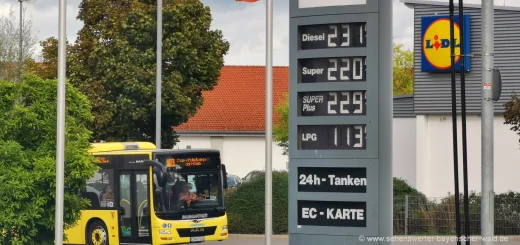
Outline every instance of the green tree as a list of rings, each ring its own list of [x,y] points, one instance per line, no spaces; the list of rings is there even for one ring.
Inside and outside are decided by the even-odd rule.
[[[288,93],[283,94],[283,98],[275,108],[278,117],[275,124],[273,125],[274,141],[277,142],[278,146],[282,147],[283,151],[283,155],[288,155],[288,150],[289,144],[288,146],[289,136],[289,98]]]
[[[404,50],[402,44],[393,43],[393,95],[404,95],[413,94],[414,82],[414,59],[413,52],[409,50]]]
[[[117,141],[125,141],[140,140],[155,141],[156,75],[156,12],[155,1],[146,0],[136,1],[127,0],[117,1],[93,0],[83,0],[81,4],[78,19],[84,22],[83,28],[79,31],[77,41],[70,47],[69,76],[72,84],[78,87],[91,100],[94,123],[90,126],[96,140]],[[224,55],[229,51],[229,43],[224,39],[220,30],[209,30],[212,20],[209,7],[204,6],[199,0],[165,0],[163,12],[163,32],[162,119],[161,132],[162,148],[172,148],[176,141],[176,135],[172,128],[186,122],[189,117],[193,116],[203,103],[202,92],[212,90],[217,83],[224,60]],[[48,48],[49,54],[56,49]]]
[[[394,43],[393,50],[394,57],[393,66],[393,78],[394,84],[393,91],[394,95],[413,94],[413,52],[407,50],[403,50],[403,45]],[[283,99],[276,106],[276,111],[279,117],[275,125],[273,126],[274,140],[277,144],[283,148],[283,154],[287,156],[289,144],[289,110],[288,95],[286,94]]]
[[[32,75],[27,75],[21,84],[10,81],[0,81],[0,155],[0,197],[0,231],[5,231],[5,235],[0,235],[0,244],[54,244],[55,183],[56,127],[57,106],[56,102],[57,80],[44,80]],[[64,218],[65,228],[69,228],[79,219],[80,210],[87,207],[88,202],[79,195],[86,185],[86,180],[92,177],[97,168],[94,157],[87,152],[90,147],[89,140],[92,134],[86,127],[92,120],[88,99],[72,86],[67,85],[66,102],[65,192],[64,201]]]
[[[58,41],[55,37],[51,37],[43,41],[39,41],[42,48],[41,58],[41,62],[39,64],[32,61],[27,66],[26,73],[34,74],[44,79],[57,79],[58,67]],[[66,64],[67,68],[66,70],[67,76],[69,75],[70,55],[71,47],[67,42],[66,47],[68,53],[67,56],[67,60]]]
[[[504,117],[505,121],[504,124],[512,125],[510,129],[520,135],[520,98],[513,92],[511,99],[511,100],[504,104],[505,108]]]

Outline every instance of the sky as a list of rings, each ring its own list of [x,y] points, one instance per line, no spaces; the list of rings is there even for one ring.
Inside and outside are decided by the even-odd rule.
[[[255,3],[237,2],[233,0],[200,0],[205,4],[210,6],[213,18],[212,29],[221,29],[225,39],[230,42],[230,49],[225,58],[225,65],[265,65],[265,15],[265,0],[261,0]],[[59,0],[27,0],[23,6],[27,8],[26,13],[32,21],[32,29],[38,40],[43,40],[49,37],[58,35],[58,22]],[[273,0],[274,4],[273,25],[273,66],[287,66],[289,62],[289,0]],[[413,49],[413,11],[398,0],[392,0],[394,9],[393,22],[393,34],[394,42],[403,44],[406,49]],[[82,22],[76,19],[78,12],[78,7],[81,0],[67,0],[67,37],[70,42],[76,39],[76,34],[82,27]],[[12,7],[19,19],[19,5],[18,0],[0,0],[0,15],[6,16]],[[495,0],[495,5],[520,6],[520,0]],[[464,3],[473,3],[480,4],[482,0],[464,0]],[[35,49],[36,53],[41,52],[41,47],[36,44]],[[437,0],[436,1],[446,2],[449,0]]]

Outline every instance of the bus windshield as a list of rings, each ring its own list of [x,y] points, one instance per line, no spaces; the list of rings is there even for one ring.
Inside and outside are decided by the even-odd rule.
[[[167,166],[166,180],[163,182],[163,186],[160,186],[159,191],[155,190],[154,193],[155,212],[158,214],[180,214],[185,213],[194,214],[198,211],[219,210],[223,207],[223,181],[221,171],[217,163],[217,159],[210,157],[171,157],[173,156],[163,157],[159,156],[158,161]],[[157,180],[154,179],[157,188],[158,187]]]
[[[179,211],[190,209],[210,208],[221,207],[222,199],[220,187],[220,175],[218,172],[194,173],[183,173],[169,170],[168,173],[165,191],[166,197],[165,210],[166,212]]]

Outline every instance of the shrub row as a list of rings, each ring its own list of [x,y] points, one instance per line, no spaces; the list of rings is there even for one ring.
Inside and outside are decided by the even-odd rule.
[[[239,185],[237,189],[227,194],[225,203],[228,214],[229,232],[233,234],[263,234],[265,230],[265,176],[263,173],[254,177],[249,181]],[[288,172],[282,171],[273,171],[272,178],[272,200],[273,234],[286,234],[288,231]]]
[[[408,211],[408,219],[407,234],[455,234],[455,199],[453,195],[440,199],[429,199],[425,195],[409,185],[402,179],[394,178],[393,183],[394,203],[393,207],[394,217],[394,235],[405,234],[405,210]],[[265,176],[263,173],[240,185],[234,190],[227,192],[225,203],[227,209],[229,226],[229,232],[233,234],[263,234],[265,227]],[[520,193],[509,192],[495,196],[495,235],[520,235]],[[273,171],[273,234],[288,234],[288,171]],[[469,197],[470,217],[470,234],[477,236],[480,232],[480,196],[472,192]],[[461,194],[460,201],[462,235],[464,226],[463,199]],[[408,195],[408,204],[404,201]],[[405,208],[406,203],[409,208]]]

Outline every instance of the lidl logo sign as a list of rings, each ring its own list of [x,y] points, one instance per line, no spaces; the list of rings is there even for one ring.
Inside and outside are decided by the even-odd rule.
[[[464,43],[461,45],[460,36],[461,29],[458,15],[454,17],[454,35],[455,43],[452,44],[450,38],[450,16],[428,16],[422,17],[421,22],[422,51],[421,52],[421,70],[425,72],[451,72],[451,45],[454,45],[455,51],[455,65],[456,71],[460,71],[460,56],[461,51],[460,47],[464,44],[465,55],[470,54],[470,15],[464,15]],[[465,71],[470,71],[470,61],[469,57],[465,57]]]

